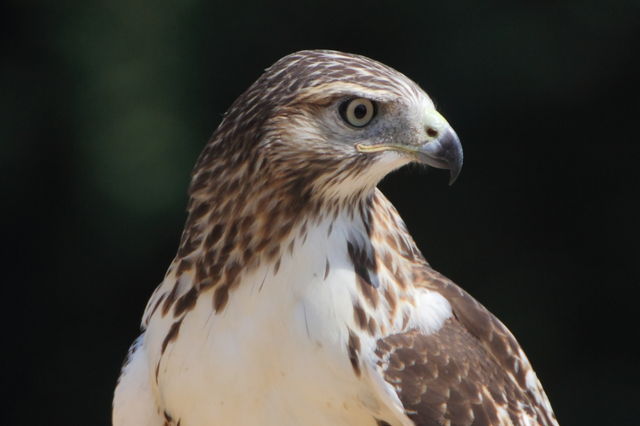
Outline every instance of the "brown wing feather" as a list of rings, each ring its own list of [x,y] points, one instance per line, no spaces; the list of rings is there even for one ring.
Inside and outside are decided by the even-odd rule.
[[[454,314],[437,333],[426,335],[414,329],[379,339],[377,351],[385,380],[393,385],[409,417],[418,425],[480,425],[521,424],[526,417],[542,425],[553,425],[557,423],[546,396],[537,379],[527,385],[526,375],[533,374],[530,364],[515,339],[504,325],[469,295],[450,281],[430,268],[422,265],[422,285],[440,293],[449,300]]]

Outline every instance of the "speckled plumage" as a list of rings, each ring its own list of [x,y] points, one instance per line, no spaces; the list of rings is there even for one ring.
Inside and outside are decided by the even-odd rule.
[[[456,135],[424,92],[403,74],[367,58],[333,51],[301,51],[285,57],[268,69],[231,107],[197,161],[189,191],[188,216],[177,254],[165,277],[149,301],[143,320],[143,334],[133,345],[115,393],[114,425],[290,424],[297,425],[557,424],[551,407],[527,359],[512,335],[494,316],[460,288],[429,267],[391,203],[375,188],[382,176],[414,160],[459,172],[462,156]],[[362,97],[376,104],[376,115],[366,126],[355,128],[344,121],[339,105]]]

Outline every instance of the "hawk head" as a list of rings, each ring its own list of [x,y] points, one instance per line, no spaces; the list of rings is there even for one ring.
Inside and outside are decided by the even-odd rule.
[[[368,192],[389,172],[410,162],[419,162],[438,168],[450,169],[451,184],[459,174],[463,160],[462,149],[458,137],[443,116],[438,113],[430,99],[420,87],[402,74],[382,64],[362,56],[327,50],[299,51],[283,58],[270,67],[231,107],[203,153],[196,167],[191,193],[195,195],[206,182],[198,174],[210,178],[213,170],[234,170],[244,175],[243,181],[250,177],[270,181],[273,188],[279,186],[310,198],[344,199]]]

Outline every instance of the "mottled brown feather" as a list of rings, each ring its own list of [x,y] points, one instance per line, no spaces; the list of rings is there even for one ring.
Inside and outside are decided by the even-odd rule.
[[[443,424],[462,425],[504,425],[505,419],[500,417],[497,408],[502,406],[513,424],[520,424],[519,415],[524,412],[542,425],[556,425],[555,417],[545,404],[540,404],[535,395],[541,395],[546,399],[541,388],[534,391],[526,386],[526,373],[532,369],[526,359],[522,359],[518,343],[508,330],[487,310],[464,291],[430,268],[424,266],[424,275],[432,278],[420,284],[443,294],[451,303],[454,316],[446,321],[443,327],[433,334],[425,335],[414,329],[379,339],[377,351],[386,380],[394,386],[410,418],[419,425]]]

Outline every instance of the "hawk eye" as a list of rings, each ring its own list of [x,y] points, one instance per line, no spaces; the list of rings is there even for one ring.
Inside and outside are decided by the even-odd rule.
[[[367,98],[356,98],[354,99],[350,99],[345,101],[340,105],[339,110],[341,117],[349,124],[355,127],[365,127],[373,118],[376,111],[375,104]]]

